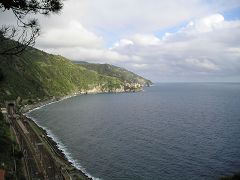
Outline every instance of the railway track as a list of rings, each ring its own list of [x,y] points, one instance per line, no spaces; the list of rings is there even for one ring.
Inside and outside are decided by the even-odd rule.
[[[73,167],[70,162],[66,159],[62,153],[56,146],[52,140],[47,137],[46,133],[41,129],[31,120],[24,116],[16,114],[15,104],[13,102],[9,103],[6,103],[7,107],[7,118],[16,136],[17,141],[23,154],[23,161],[26,179],[29,180],[80,180],[91,179],[82,172]]]
[[[37,179],[42,180],[54,180],[71,179],[71,177],[67,175],[66,174],[61,168],[61,167],[52,156],[48,151],[45,144],[42,141],[42,140],[26,122],[14,113],[14,110],[10,107],[9,112],[10,112],[8,115],[10,123],[16,133],[17,138],[22,152],[23,152],[24,163],[26,174],[28,180],[33,180]]]

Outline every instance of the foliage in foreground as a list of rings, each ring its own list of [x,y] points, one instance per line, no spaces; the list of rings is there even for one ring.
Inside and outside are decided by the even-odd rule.
[[[5,170],[6,172],[6,180],[11,179],[16,179],[16,177],[19,177],[21,179],[22,176],[23,178],[22,172],[21,157],[18,155],[22,153],[21,152],[15,141],[11,135],[10,130],[10,126],[5,120],[1,111],[0,112],[0,168]],[[17,168],[15,172],[15,167]]]

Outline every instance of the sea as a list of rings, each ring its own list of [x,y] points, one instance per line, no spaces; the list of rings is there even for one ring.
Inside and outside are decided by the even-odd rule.
[[[55,140],[71,162],[77,167],[94,179],[113,180],[199,180],[210,180],[240,172],[240,83],[159,83],[145,89],[141,92],[133,93],[118,93],[81,95],[73,97],[35,109],[27,114],[40,126],[46,129],[49,135]]]

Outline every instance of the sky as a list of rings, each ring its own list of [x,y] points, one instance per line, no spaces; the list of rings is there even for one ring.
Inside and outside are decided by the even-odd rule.
[[[47,16],[37,16],[41,27],[41,34],[37,39],[35,47],[50,53],[62,55],[74,61],[86,61],[96,63],[108,63],[123,67],[149,79],[155,82],[240,82],[240,0],[146,0],[65,0],[63,9],[60,14]],[[0,12],[0,24],[8,24],[12,23],[16,20],[10,12]]]

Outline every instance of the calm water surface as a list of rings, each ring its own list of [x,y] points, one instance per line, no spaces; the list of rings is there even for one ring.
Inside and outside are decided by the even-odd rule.
[[[175,179],[216,179],[220,176],[240,171],[240,84],[234,83],[166,83],[146,88],[144,92],[136,93],[108,94],[84,95],[71,98],[42,108],[31,112],[30,115],[36,119],[39,124],[50,130],[65,147],[73,159],[85,169],[90,174],[95,177],[107,180],[118,179],[164,179],[168,180]]]

